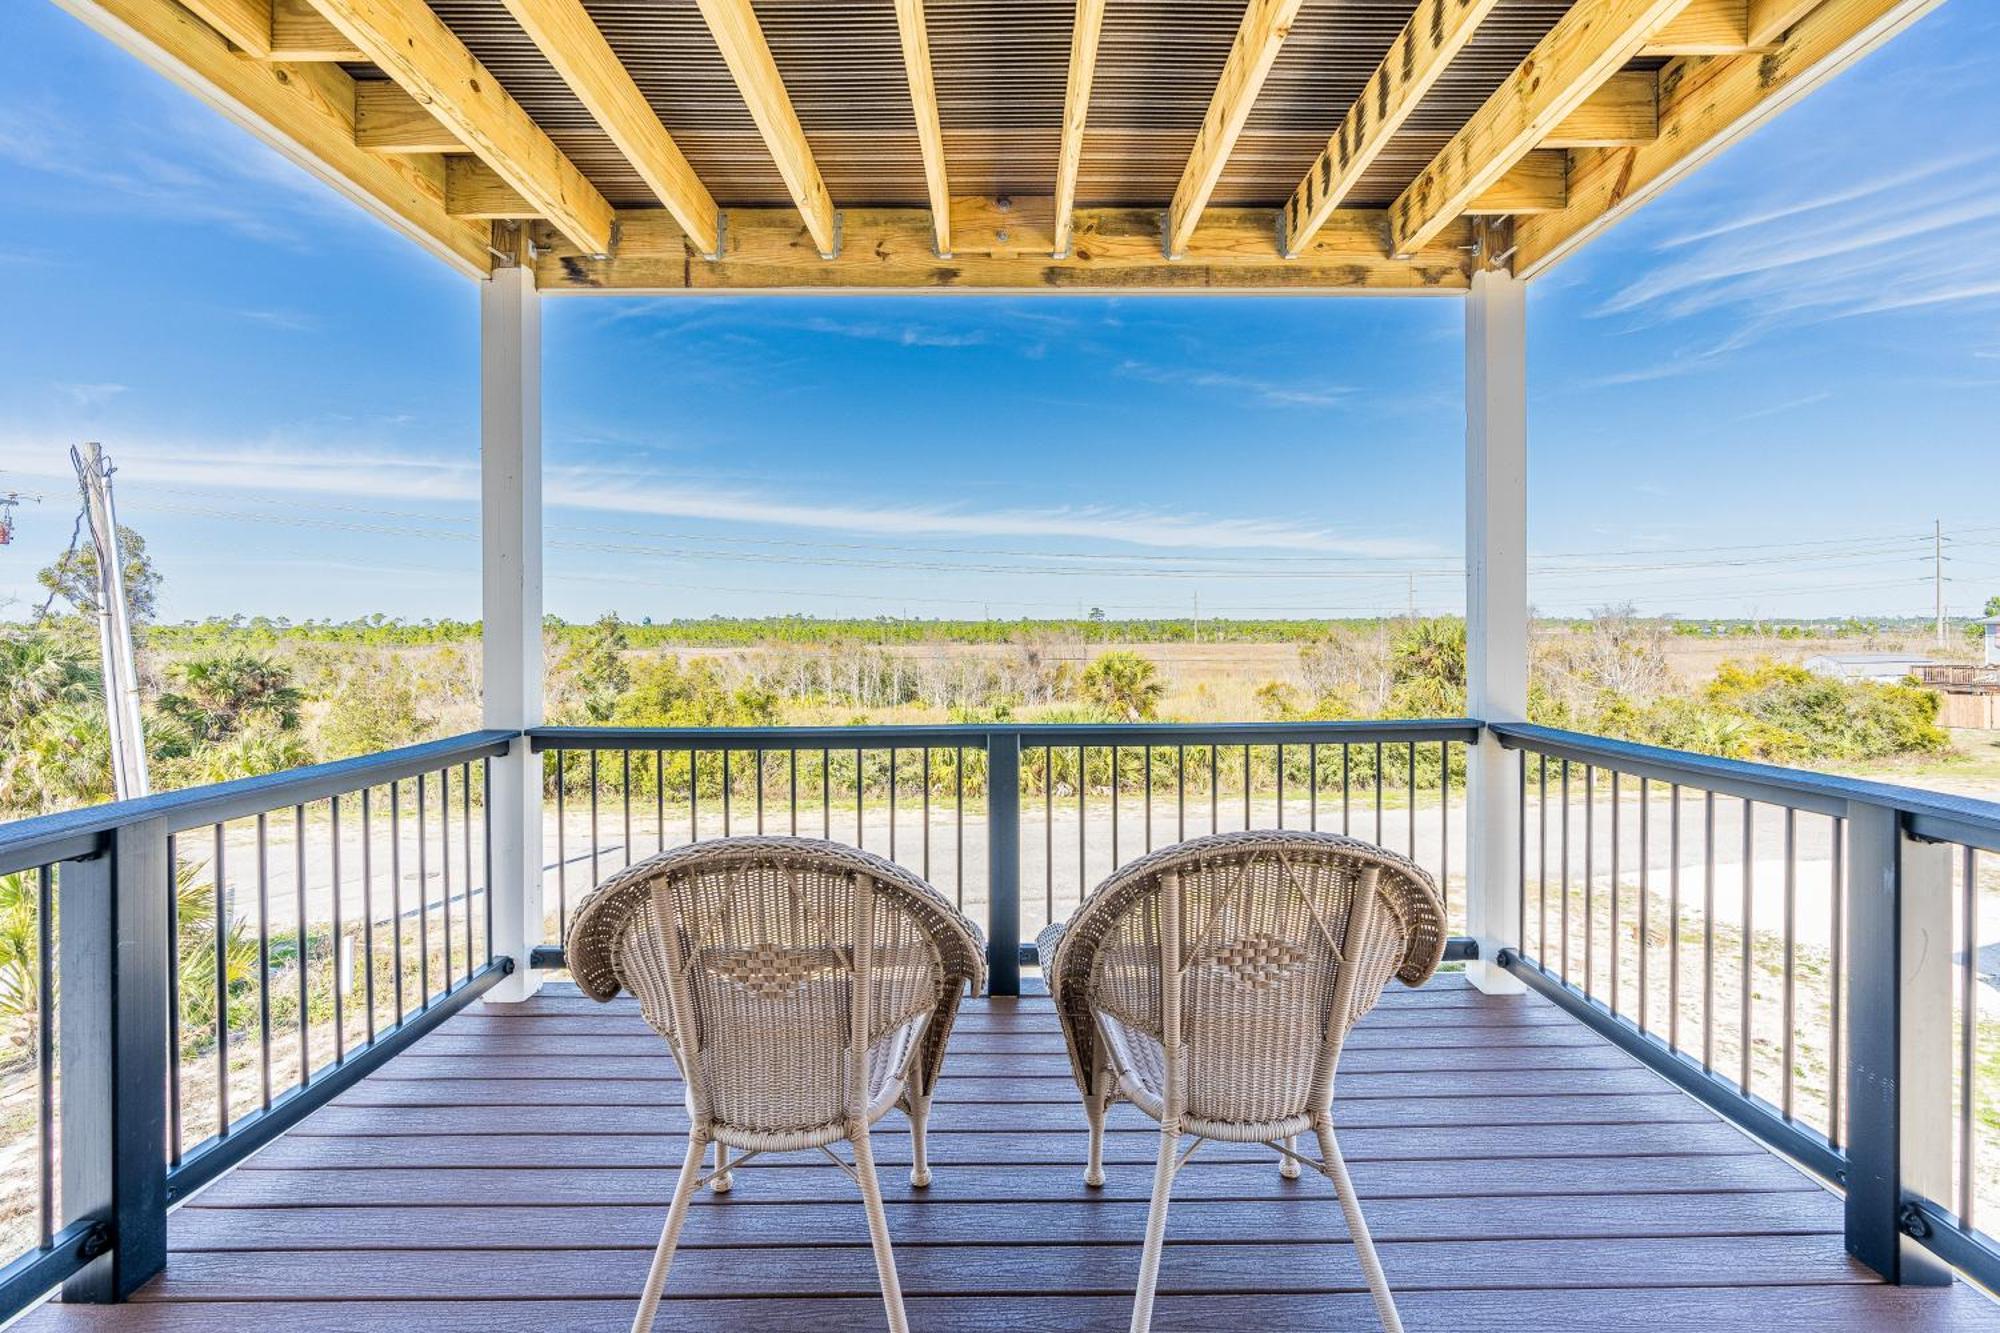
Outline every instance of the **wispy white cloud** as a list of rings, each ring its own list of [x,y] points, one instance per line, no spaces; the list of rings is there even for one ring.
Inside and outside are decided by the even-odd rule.
[[[239,318],[284,332],[309,332],[317,328],[317,322],[310,316],[299,312],[282,309],[242,309],[234,312]]]
[[[1738,414],[1734,419],[1738,422],[1745,422],[1778,416],[1803,409],[1830,400],[1834,395],[1829,391],[1821,391],[1800,396],[1784,401]]]
[[[560,466],[544,470],[544,502],[550,509],[700,520],[844,533],[1099,540],[1136,546],[1196,550],[1288,550],[1382,558],[1435,555],[1432,544],[1341,531],[1280,516],[1227,515],[1145,506],[977,506],[944,497],[881,501],[864,496],[793,496],[649,471]],[[345,498],[408,504],[477,502],[480,480],[475,460],[402,454],[378,449],[303,449],[293,446],[224,448],[130,439],[116,451],[122,481],[135,491],[149,484],[216,494],[229,492],[298,495],[302,505]],[[0,469],[28,475],[60,475],[55,451],[33,441],[0,439]]]
[[[1308,381],[1292,383],[1222,372],[1202,371],[1180,366],[1160,366],[1128,358],[1118,365],[1117,374],[1150,383],[1190,388],[1221,391],[1240,396],[1265,405],[1287,407],[1328,407],[1338,405],[1351,396],[1352,390],[1340,384]]]
[[[91,383],[69,382],[57,382],[52,387],[63,396],[81,408],[93,408],[129,391],[129,386],[119,383],[107,382]]]

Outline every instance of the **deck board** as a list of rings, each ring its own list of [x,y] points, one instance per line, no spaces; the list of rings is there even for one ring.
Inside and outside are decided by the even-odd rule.
[[[1669,1328],[2000,1329],[2000,1310],[1975,1291],[1888,1288],[1843,1253],[1839,1200],[1540,998],[1488,998],[1446,976],[1419,992],[1395,990],[1361,1027],[1343,1063],[1336,1104],[1344,1148],[1410,1328],[1535,1324],[1539,1332]],[[475,1006],[198,1195],[170,1217],[170,1267],[125,1307],[42,1307],[23,1327],[74,1330],[597,1329],[626,1322],[673,1182],[686,1124],[672,1063],[629,1001],[598,1006],[563,986],[520,1007]],[[914,1327],[929,1329],[1120,1329],[1127,1322],[1157,1135],[1133,1107],[1113,1113],[1104,1189],[1082,1186],[1083,1123],[1048,999],[974,1001],[955,1034],[934,1118],[931,1188],[908,1185],[909,1138],[894,1114],[876,1136],[887,1210]],[[1317,1177],[1285,1182],[1263,1152],[1219,1143],[1206,1147],[1177,1184],[1155,1327],[1372,1327],[1372,1312],[1332,1190]],[[729,1197],[703,1197],[691,1215],[659,1327],[745,1330],[881,1326],[874,1270],[851,1184],[803,1155],[745,1169]]]

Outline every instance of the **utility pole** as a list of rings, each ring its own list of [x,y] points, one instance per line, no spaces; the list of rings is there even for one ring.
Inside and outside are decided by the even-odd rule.
[[[120,800],[149,795],[150,786],[144,747],[138,682],[111,481],[114,470],[95,441],[69,451],[82,494],[97,564],[97,603],[102,675],[107,724],[112,743],[116,792]]]
[[[1934,520],[1934,585],[1935,595],[1936,641],[1941,647],[1947,640],[1945,593],[1943,565],[1941,520]]]

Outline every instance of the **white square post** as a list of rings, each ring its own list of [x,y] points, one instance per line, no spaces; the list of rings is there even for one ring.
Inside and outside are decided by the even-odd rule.
[[[483,642],[483,716],[487,727],[525,729],[543,721],[543,598],[540,309],[531,267],[496,268],[481,294],[481,395]],[[493,764],[487,816],[492,820],[493,952],[513,958],[516,971],[488,995],[495,1001],[522,1001],[538,991],[541,977],[529,964],[529,951],[543,940],[543,811],[539,761],[524,738]]]
[[[1525,284],[1506,272],[1476,272],[1466,304],[1467,711],[1487,722],[1524,721],[1526,716],[1529,636],[1526,552],[1526,435]],[[1521,785],[1517,758],[1487,734],[1468,753],[1466,927],[1480,954],[1467,968],[1470,982],[1487,993],[1517,993],[1525,987],[1494,961],[1501,949],[1520,947],[1519,883]]]

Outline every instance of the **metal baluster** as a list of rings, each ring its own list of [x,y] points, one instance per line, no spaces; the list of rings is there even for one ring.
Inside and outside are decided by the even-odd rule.
[[[931,879],[932,768],[931,747],[927,744],[921,749],[922,815],[921,846],[922,876],[927,882]]]
[[[1976,1086],[1976,1055],[1978,1040],[1978,931],[1976,850],[1969,846],[1963,847],[1962,925],[1964,962],[1960,969],[1962,1027],[1960,1047],[1959,1166],[1958,1218],[1961,1229],[1973,1230],[1977,1172],[1975,1128]]]
[[[169,965],[167,970],[169,1043],[168,1074],[169,1078],[169,1156],[171,1164],[177,1166],[182,1159],[182,1113],[181,1078],[182,1051],[181,1030],[182,1005],[181,986],[182,961],[179,943],[181,906],[180,898],[178,838],[170,833],[167,838],[167,863],[169,882],[170,905],[167,913],[168,955]]]
[[[330,800],[331,858],[330,915],[333,958],[332,996],[334,1015],[335,1064],[345,1063],[345,1015],[342,977],[343,933],[344,925],[340,902],[343,885],[341,843],[340,794],[335,794]]]
[[[1341,780],[1342,788],[1341,801],[1342,835],[1349,835],[1351,831],[1351,744],[1345,742],[1341,744]]]
[[[1538,871],[1539,901],[1537,935],[1538,939],[1537,960],[1543,972],[1547,971],[1548,948],[1546,939],[1549,920],[1547,895],[1548,883],[1548,759],[1547,755],[1537,755],[1538,773],[1539,866]]]
[[[1053,898],[1053,762],[1054,752],[1053,745],[1043,747],[1042,775],[1045,799],[1045,924],[1054,920]]]
[[[431,1002],[428,923],[429,919],[427,805],[427,775],[421,773],[416,776],[416,842],[418,858],[419,986],[420,998],[419,1009],[427,1008]],[[567,916],[566,904],[561,907],[564,937],[566,941]],[[595,832],[593,817],[593,853]]]
[[[1440,883],[1448,910],[1450,901],[1450,819],[1450,740],[1442,740],[1440,744]],[[1525,842],[1519,849],[1522,857],[1520,887],[1522,898],[1520,908],[1525,911]],[[1525,753],[1522,759],[1522,792],[1525,793]]]
[[[1595,924],[1594,843],[1594,765],[1586,765],[1584,775],[1583,884],[1584,963],[1583,968],[1585,994],[1594,996]]]
[[[955,764],[955,854],[956,860],[955,883],[955,905],[962,909],[964,904],[965,877],[964,830],[965,790],[965,747],[956,747]]]
[[[1284,825],[1285,774],[1284,769],[1285,747],[1281,741],[1276,747],[1276,792],[1277,806],[1276,827],[1282,830]]]
[[[1373,841],[1379,846],[1383,844],[1384,831],[1384,794],[1386,785],[1384,763],[1384,744],[1379,741],[1374,744],[1374,768],[1373,772],[1375,829]]]
[[[1621,976],[1621,910],[1619,772],[1613,768],[1609,775],[1610,827],[1610,928],[1609,940],[1610,960],[1610,1006],[1613,1013],[1617,1014]]]
[[[228,911],[226,894],[225,847],[226,825],[218,820],[213,829],[214,863],[214,893],[213,916],[215,982],[217,1086],[218,1135],[226,1137],[230,1129],[228,1043]]]
[[[1119,853],[1119,831],[1121,816],[1120,747],[1114,744],[1111,748],[1111,859],[1114,870],[1121,864]]]
[[[732,790],[733,782],[731,750],[725,745],[721,751],[721,793],[722,835],[726,838],[731,835]]]
[[[493,848],[492,844],[493,824],[491,804],[491,758],[484,758],[482,762],[482,789],[485,794],[485,806],[482,827],[483,850],[482,857],[482,891],[485,937],[484,960],[489,966],[493,960]],[[529,873],[539,874],[538,867],[529,866]]]
[[[898,750],[892,743],[888,752],[888,856],[891,861],[896,860],[897,838],[897,800]]]
[[[566,751],[558,750],[552,753],[555,771],[557,827],[556,832],[558,871],[558,943],[566,945],[567,933],[566,888],[568,858],[566,852]]]
[[[1784,873],[1783,1020],[1781,1111],[1787,1121],[1793,1120],[1793,1104],[1795,1053],[1795,955],[1797,894],[1796,889],[1796,810],[1786,806],[1784,817],[1785,869]]]
[[[753,751],[755,762],[755,827],[757,835],[762,836],[765,831],[765,786],[767,752],[760,748]]]
[[[1148,852],[1152,851],[1153,841],[1152,813],[1153,809],[1153,751],[1151,746],[1147,745],[1144,750],[1143,775],[1144,849]]]
[[[1527,777],[1527,751],[1517,751],[1518,770],[1517,799],[1517,837],[1519,864],[1517,874],[1517,920],[1519,924],[1519,943],[1521,952],[1526,955],[1527,929],[1528,832],[1526,814],[1528,784]],[[1535,957],[1540,958],[1539,941]]]
[[[362,861],[361,881],[363,916],[363,954],[365,1021],[364,1028],[369,1045],[375,1040],[376,1028],[374,977],[374,948],[375,922],[372,904],[372,788],[361,789],[361,829],[360,846]],[[468,924],[470,920],[470,904],[468,898]],[[468,894],[470,881],[468,867]]]
[[[1244,807],[1244,826],[1246,830],[1252,828],[1252,763],[1251,748],[1247,743],[1243,748],[1243,785]]]
[[[656,852],[665,851],[664,832],[664,792],[665,786],[664,749],[654,750],[655,764]],[[490,817],[488,823],[490,828]]]
[[[37,1130],[39,1186],[39,1243],[43,1249],[51,1248],[55,1227],[55,1076],[54,1049],[56,1016],[54,1007],[55,985],[54,951],[56,946],[54,914],[53,867],[44,864],[37,869],[36,964],[36,992]]]
[[[821,798],[823,822],[823,839],[831,840],[831,815],[832,793],[830,774],[830,750],[821,750],[822,762],[822,785]]]
[[[257,885],[259,929],[258,952],[260,1069],[262,1104],[267,1109],[272,1102],[273,1084],[271,1064],[271,1023],[269,933],[268,820],[264,812],[256,816]]]
[[[794,748],[788,751],[789,826],[790,834],[795,837],[799,835],[798,749]]]
[[[632,825],[631,750],[627,748],[621,751],[621,775],[623,857],[623,864],[629,868],[632,861]]]
[[[1560,903],[1559,926],[1561,933],[1560,958],[1560,976],[1565,983],[1569,982],[1571,937],[1570,922],[1570,870],[1571,848],[1570,825],[1571,804],[1570,787],[1570,760],[1563,759],[1560,782],[1561,816],[1559,833],[1561,842],[1560,865]]]
[[[1713,1072],[1713,1019],[1715,984],[1714,951],[1714,927],[1716,884],[1715,840],[1715,794],[1711,791],[1704,791],[1704,876],[1702,1064],[1705,1072]]]
[[[589,820],[591,879],[592,888],[602,880],[600,864],[599,785],[599,752],[593,748],[588,754],[588,770],[590,789]],[[565,939],[567,914],[565,904]]]
[[[304,1087],[310,1080],[311,1069],[308,1003],[310,958],[308,924],[305,819],[305,805],[297,804],[294,809],[295,859],[295,884],[298,914],[297,957],[299,1046],[299,1084]]]
[[[1408,744],[1407,757],[1407,798],[1408,804],[1406,814],[1407,854],[1413,862],[1416,858],[1417,757],[1417,744],[1413,741]]]
[[[1845,820],[1830,816],[1832,846],[1830,896],[1829,1042],[1828,1111],[1827,1135],[1830,1145],[1838,1148],[1842,1142],[1841,1101],[1843,1086],[1842,1068],[1844,948],[1844,895],[1845,883],[1844,854]]]
[[[1211,833],[1219,832],[1219,784],[1220,780],[1219,761],[1219,748],[1212,743],[1209,747],[1210,769]]]
[[[1187,837],[1186,828],[1186,771],[1187,753],[1185,745],[1177,745],[1176,750],[1176,819],[1177,841],[1185,841]]]
[[[403,932],[400,817],[400,781],[390,783],[391,803],[391,861],[393,932],[394,995],[398,1026],[404,1022],[407,1013],[404,986]],[[560,768],[561,752],[555,752],[558,763],[558,790],[560,794]],[[561,858],[559,818],[559,863]]]
[[[1081,743],[1078,747],[1078,771],[1077,794],[1078,828],[1077,846],[1079,873],[1079,904],[1088,893],[1087,846],[1087,750]]]
[[[698,786],[699,750],[690,746],[688,752],[689,766],[688,789],[689,811],[689,844],[699,843]]]
[[[1754,879],[1753,869],[1755,820],[1754,803],[1746,798],[1743,803],[1742,896],[1740,1013],[1740,1088],[1746,1096],[1751,1093],[1754,1020],[1752,1004],[1753,980],[1753,960],[1752,956]]]
[[[441,994],[450,990],[453,971],[451,902],[452,894],[451,869],[451,845],[449,829],[450,799],[450,769],[439,770],[440,862],[442,882],[441,912],[442,956],[442,977]],[[336,929],[336,993],[338,989],[339,951],[338,947],[339,937]]]
[[[1680,986],[1681,864],[1681,837],[1680,784],[1670,785],[1670,861],[1669,876],[1670,918],[1669,933],[1670,951],[1668,957],[1669,1049],[1678,1053],[1681,1016]]]
[[[1640,813],[1639,846],[1640,863],[1639,872],[1638,973],[1639,1009],[1638,1025],[1642,1031],[1648,1030],[1648,965],[1650,949],[1649,890],[1649,782],[1643,775],[1639,780],[1639,809]]]
[[[474,934],[472,900],[473,896],[472,821],[472,788],[470,764],[461,764],[462,819],[461,823],[464,873],[463,880],[464,955],[466,980],[470,981],[474,968]]]
[[[856,847],[864,847],[864,829],[863,806],[864,791],[863,768],[863,752],[858,747],[855,751],[855,789]]]
[[[1309,831],[1318,831],[1319,761],[1319,745],[1315,742],[1309,744]]]

